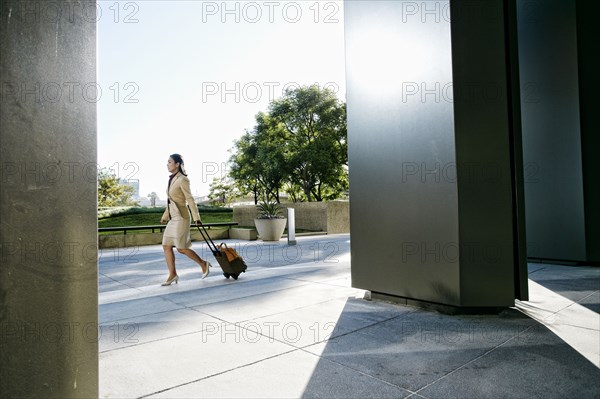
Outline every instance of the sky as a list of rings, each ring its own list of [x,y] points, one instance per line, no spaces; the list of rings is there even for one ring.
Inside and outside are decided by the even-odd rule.
[[[120,178],[139,180],[141,197],[155,191],[164,200],[168,176],[166,165],[169,154],[178,153],[183,156],[194,195],[207,196],[212,178],[227,174],[227,162],[235,140],[254,127],[254,116],[260,111],[266,111],[270,101],[281,96],[285,87],[315,84],[335,90],[341,100],[345,101],[343,1],[126,1],[118,2],[112,1],[98,1],[98,82],[102,95],[98,103],[98,163],[100,167],[109,168]]]

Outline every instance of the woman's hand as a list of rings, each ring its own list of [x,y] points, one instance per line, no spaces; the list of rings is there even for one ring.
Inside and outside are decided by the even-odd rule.
[[[196,226],[200,226],[201,222],[200,220],[196,220],[195,222]]]
[[[160,223],[162,224],[166,224],[169,222],[167,220],[163,219],[161,219]]]

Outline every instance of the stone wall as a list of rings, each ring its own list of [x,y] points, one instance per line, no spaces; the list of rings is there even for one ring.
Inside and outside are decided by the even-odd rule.
[[[349,233],[350,231],[349,201],[333,201],[327,203],[327,230],[326,230],[328,234],[340,234]]]
[[[149,233],[125,234],[119,234],[103,235],[99,236],[99,249],[131,247],[149,245],[158,245],[162,243],[163,233]],[[229,229],[209,229],[208,232],[210,237],[214,240],[229,239]],[[202,242],[204,241],[200,233],[196,230],[191,232],[192,242]]]
[[[302,229],[314,231],[322,231],[331,234],[350,233],[349,220],[349,201],[329,201],[327,202],[293,203],[285,203],[281,205],[287,208],[295,208],[296,229]],[[253,206],[237,206],[233,208],[233,221],[238,222],[240,226],[254,226],[254,220],[257,214],[257,209]]]

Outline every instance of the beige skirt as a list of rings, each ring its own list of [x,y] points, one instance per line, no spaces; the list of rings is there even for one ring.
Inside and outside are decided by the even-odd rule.
[[[163,234],[162,245],[173,246],[177,248],[184,249],[191,248],[192,246],[190,234],[190,219],[183,218],[177,206],[172,201],[169,205],[169,207],[171,218],[168,223]]]

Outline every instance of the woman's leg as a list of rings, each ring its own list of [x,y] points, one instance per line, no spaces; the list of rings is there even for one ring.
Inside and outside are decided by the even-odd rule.
[[[172,279],[173,278],[177,275],[175,265],[175,256],[173,250],[173,246],[163,245],[163,248],[167,265],[169,270],[169,275],[168,280]]]
[[[207,263],[206,261],[201,259],[199,255],[192,249],[183,249],[177,248],[177,251],[187,256],[195,262],[199,264],[201,267],[203,273],[206,273]]]

